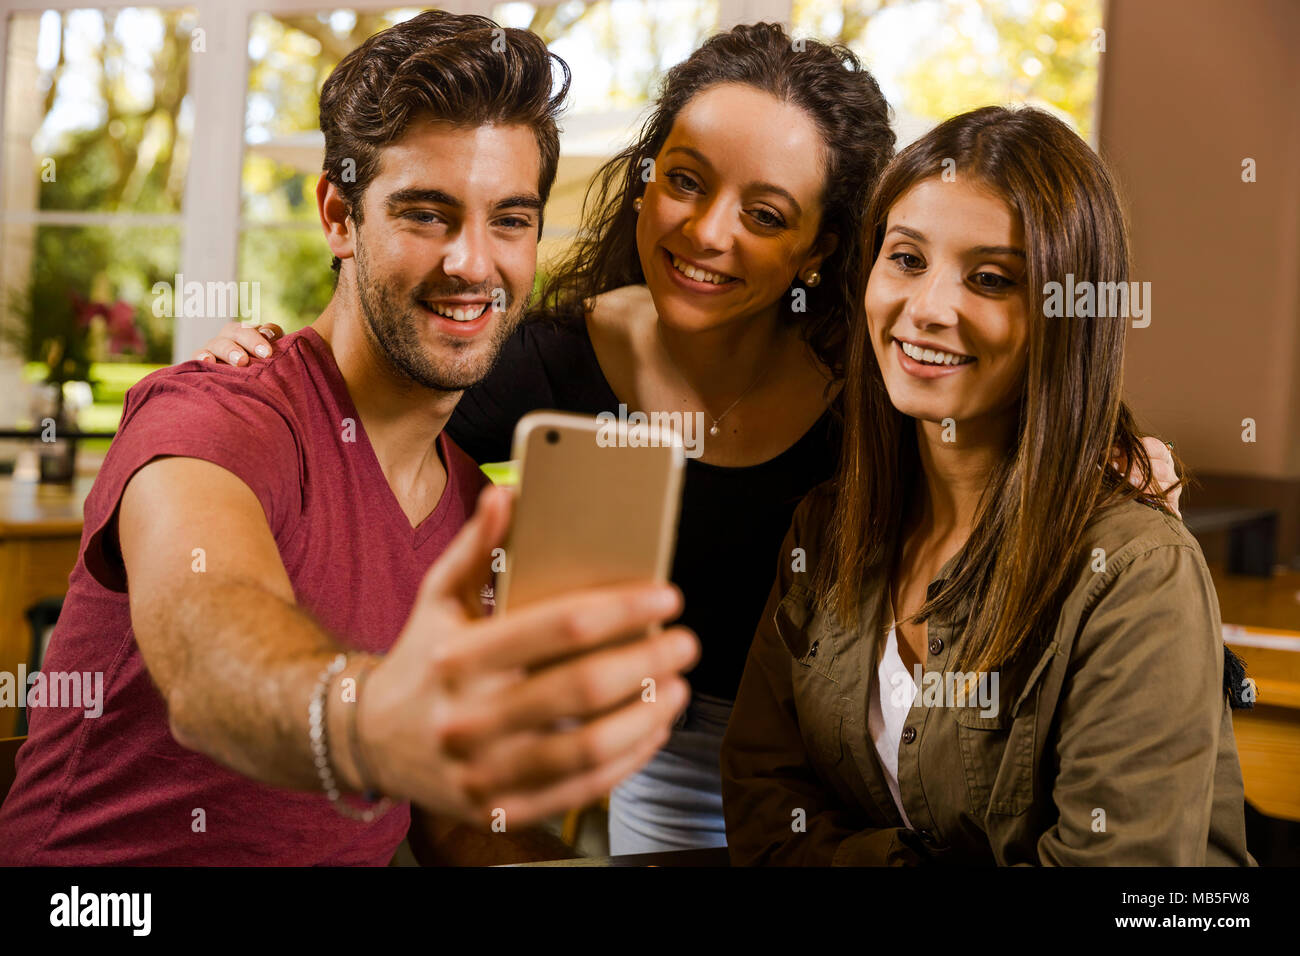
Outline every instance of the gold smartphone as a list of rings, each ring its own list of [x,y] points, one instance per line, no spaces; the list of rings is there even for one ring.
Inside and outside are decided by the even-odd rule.
[[[685,456],[680,436],[668,423],[628,421],[629,416],[589,416],[553,411],[535,411],[524,416],[515,427],[512,457],[519,462],[519,486],[504,556],[504,566],[495,586],[496,613],[504,613],[548,597],[572,591],[624,583],[667,580],[674,552]]]

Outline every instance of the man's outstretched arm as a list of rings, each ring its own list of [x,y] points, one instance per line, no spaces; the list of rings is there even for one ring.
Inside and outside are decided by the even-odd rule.
[[[699,655],[695,636],[681,628],[651,631],[680,612],[680,593],[661,584],[624,585],[562,595],[503,617],[485,617],[478,593],[490,581],[491,551],[502,544],[509,520],[510,493],[488,487],[473,515],[426,574],[401,635],[383,657],[355,653],[329,689],[327,711],[331,761],[341,788],[363,788],[351,751],[348,721],[353,720],[372,787],[445,817],[486,827],[503,815],[512,829],[598,798],[625,776],[644,765],[663,743],[690,693],[681,675]],[[177,457],[155,459],[137,471],[123,492],[118,531],[138,645],[165,701],[176,740],[250,777],[283,787],[319,788],[309,741],[307,705],[320,672],[339,651],[338,644],[299,608],[257,495],[234,474],[205,461]],[[355,707],[342,701],[341,681],[374,664]],[[655,701],[641,698],[647,677],[659,688]],[[196,572],[194,549],[203,548],[207,569]]]
[[[262,507],[254,492],[231,472],[198,458],[157,458],[137,471],[124,490],[118,518],[118,538],[127,576],[132,625],[145,663],[166,702],[173,735],[181,743],[249,777],[275,785],[299,789],[320,789],[309,740],[307,705],[319,675],[340,649],[337,642],[295,604],[295,596]],[[336,771],[354,789],[359,783],[345,747],[333,747],[330,755]],[[342,707],[326,708],[330,740],[345,740]],[[335,677],[331,694],[369,658],[355,653],[346,672]],[[202,549],[203,570],[197,570],[195,549]]]

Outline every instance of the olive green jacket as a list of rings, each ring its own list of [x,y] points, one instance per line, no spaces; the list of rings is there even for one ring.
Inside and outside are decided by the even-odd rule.
[[[842,629],[817,610],[810,585],[832,501],[825,484],[800,503],[785,542],[780,570],[753,642],[722,750],[724,812],[732,863],[740,864],[1256,865],[1245,846],[1243,785],[1223,681],[1224,653],[1218,602],[1198,544],[1179,521],[1133,501],[1102,510],[1087,529],[1078,567],[1053,631],[999,675],[995,706],[982,706],[936,693],[915,697],[899,743],[898,782],[909,830],[894,803],[868,730],[869,680],[875,673],[883,576],[868,586],[857,626]],[[970,602],[949,620],[930,618],[925,673],[944,681]],[[930,586],[931,597],[956,566],[954,557]],[[808,570],[796,568],[802,547]]]

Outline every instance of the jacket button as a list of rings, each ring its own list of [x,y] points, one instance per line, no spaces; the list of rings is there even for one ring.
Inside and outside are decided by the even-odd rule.
[[[810,649],[808,657],[815,657],[816,655],[819,644],[819,641],[814,641]]]
[[[913,727],[909,726],[904,728],[901,738],[904,744],[909,744],[915,740],[916,732]]]
[[[935,637],[929,641],[928,648],[931,654],[938,655],[943,649],[944,645],[942,639]]]
[[[931,831],[925,829],[918,831],[918,835],[923,842],[928,845],[931,846],[935,845],[936,839]]]

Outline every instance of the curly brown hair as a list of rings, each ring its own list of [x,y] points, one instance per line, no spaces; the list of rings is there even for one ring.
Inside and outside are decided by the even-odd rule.
[[[645,282],[636,246],[634,200],[642,193],[642,161],[655,157],[668,137],[678,114],[694,96],[713,86],[729,82],[748,85],[801,108],[814,120],[825,144],[827,157],[821,230],[838,236],[838,247],[822,264],[823,283],[807,290],[806,313],[794,313],[791,296],[783,297],[782,318],[800,324],[803,337],[837,379],[843,372],[848,329],[861,297],[856,267],[863,235],[862,219],[869,194],[879,174],[894,153],[895,137],[890,125],[890,109],[875,80],[849,48],[791,36],[777,23],[740,25],[716,35],[665,74],[660,95],[637,140],[601,167],[586,194],[582,229],[559,266],[546,278],[541,290],[538,316],[572,318],[583,315],[590,299],[612,289]]]
[[[539,194],[544,205],[554,182],[559,154],[558,116],[570,84],[570,68],[530,31],[501,27],[486,17],[430,10],[373,35],[343,59],[324,82],[320,98],[320,126],[325,138],[324,176],[340,191],[355,222],[362,222],[362,195],[378,171],[381,148],[400,139],[415,119],[427,117],[470,128],[489,123],[526,125],[533,128],[541,155]],[[331,267],[338,272],[341,260],[335,257]]]

